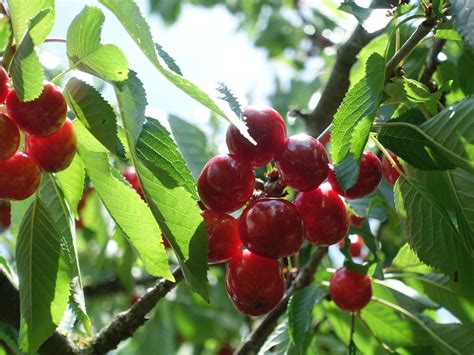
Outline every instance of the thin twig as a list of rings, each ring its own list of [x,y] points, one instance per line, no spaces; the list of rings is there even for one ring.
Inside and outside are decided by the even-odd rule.
[[[446,39],[434,39],[434,40],[430,55],[425,67],[420,81],[424,84],[428,86],[430,85],[431,78],[436,70],[439,63],[438,56],[442,50],[446,42]]]
[[[66,43],[67,42],[66,39],[62,38],[48,38],[44,40],[45,43],[54,42],[62,43]]]
[[[183,274],[181,268],[177,268],[172,272],[176,282],[171,282],[167,280],[160,280],[152,289],[147,292],[129,309],[119,314],[93,338],[90,347],[85,350],[95,354],[104,354],[116,348],[120,342],[132,336],[138,327],[145,323],[147,313],[151,311],[159,301],[167,295],[183,278]]]

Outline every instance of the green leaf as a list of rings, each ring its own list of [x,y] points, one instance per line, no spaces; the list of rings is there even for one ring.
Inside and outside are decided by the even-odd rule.
[[[64,246],[66,242],[42,199],[38,196],[30,207],[21,224],[16,249],[16,257],[20,288],[20,307],[21,311],[20,346],[22,350],[33,354],[49,336],[53,333],[60,322],[66,309],[70,291],[69,287],[72,274],[70,257],[67,250]]]
[[[407,180],[401,176],[398,180],[394,191],[397,212],[399,215],[409,243],[411,247],[422,261],[428,265],[437,268],[450,277],[455,287],[459,287],[468,295],[474,295],[474,275],[472,271],[474,267],[474,259],[463,240],[462,236],[452,221],[448,212],[438,201],[431,191],[414,179]]]
[[[334,165],[341,164],[351,153],[352,157],[350,160],[358,162],[362,154],[368,138],[378,105],[384,81],[384,73],[385,67],[384,58],[380,55],[374,52],[367,61],[366,70],[366,76],[353,87],[349,90],[334,117],[333,126],[331,133],[331,155]],[[339,181],[346,189],[351,187],[355,184],[358,174],[354,176],[341,175],[337,175],[338,169],[336,167],[336,175]]]
[[[420,129],[428,135],[430,140],[444,155],[448,159],[457,166],[474,173],[474,120],[471,118],[474,117],[474,98],[470,97],[448,107],[432,118],[424,123],[420,125]]]
[[[298,350],[302,354],[304,341],[306,334],[309,331],[311,323],[311,315],[314,305],[318,303],[324,299],[328,293],[326,289],[321,288],[317,286],[312,285],[297,291],[290,299],[288,306],[289,333],[292,341]]]
[[[448,40],[461,41],[463,40],[460,34],[456,30],[452,29],[437,29],[435,33],[435,38],[444,39]]]
[[[214,155],[214,151],[209,147],[207,138],[203,131],[202,131],[196,126],[174,115],[170,115],[168,118],[172,133],[181,152],[196,181],[202,169],[207,162]]]
[[[459,324],[440,324],[428,323],[427,326],[441,339],[452,348],[456,350],[458,354],[468,355],[472,354],[472,350],[474,347],[474,323],[469,323],[461,325]],[[441,351],[446,351],[446,347],[438,346]]]
[[[417,128],[421,123],[425,122],[423,114],[417,110],[410,110],[398,117],[389,121],[386,126],[381,129],[378,138],[381,143],[414,167],[424,170],[444,170],[453,168],[456,166],[444,157],[439,148],[430,141],[426,136],[419,132]]]
[[[232,92],[230,88],[224,83],[223,82],[219,82],[218,84],[217,91],[223,95],[219,98],[227,102],[230,108],[235,114],[238,118],[243,118],[244,114],[243,114],[241,106],[238,100]]]
[[[366,21],[370,16],[372,12],[372,9],[364,8],[358,5],[352,0],[344,0],[339,6],[339,10],[346,12],[353,15],[358,21],[360,23],[362,23]]]
[[[226,114],[208,94],[193,83],[172,71],[166,69],[161,63],[158,56],[149,25],[144,18],[135,2],[131,0],[100,0],[101,3],[112,11],[122,24],[132,38],[145,55],[156,68],[159,72],[180,89],[218,115],[228,120],[238,128],[241,133],[251,141],[255,143],[248,133],[246,125],[237,117],[232,114]]]
[[[444,275],[432,273],[432,274],[421,275],[412,273],[405,273],[395,277],[403,279],[402,280],[409,286],[428,297],[432,300],[448,310],[462,322],[465,323],[474,322],[474,303],[471,299],[462,296],[452,290],[449,283],[449,278]]]
[[[36,15],[29,23],[28,30],[20,43],[12,61],[11,67],[12,79],[17,97],[22,101],[31,101],[39,97],[43,89],[44,71],[37,54],[35,50],[35,46],[30,32],[35,29],[38,24],[47,16],[51,9],[45,9]]]
[[[117,135],[117,122],[115,113],[113,109],[110,105],[95,88],[80,80],[75,78],[71,78],[65,87],[64,94],[69,106],[78,118],[95,137],[101,143],[117,156],[124,157],[124,149]]]
[[[0,321],[0,341],[5,343],[6,344],[8,348],[12,350],[14,354],[20,354],[21,352],[17,344],[18,338],[18,334],[16,330],[7,324]],[[2,347],[0,347],[0,352],[2,349]],[[5,351],[5,355],[7,354]]]
[[[432,3],[432,7],[433,11],[437,17],[442,17],[442,12],[446,1],[444,0],[433,0]]]
[[[64,245],[67,249],[67,254],[71,264],[72,275],[70,284],[72,304],[76,314],[84,327],[89,334],[91,333],[91,323],[86,311],[77,249],[77,245],[74,226],[74,220],[72,217],[72,211],[66,203],[65,196],[57,179],[52,174],[45,174],[39,190],[39,196],[47,209],[55,225],[63,238]],[[83,169],[79,174],[83,183],[84,175]],[[82,186],[76,186],[82,194]],[[75,176],[70,178],[78,180]]]
[[[431,268],[422,262],[408,244],[404,244],[400,249],[395,257],[392,262],[392,268],[394,268],[401,271],[418,273],[422,274],[431,272],[433,268]]]
[[[177,64],[175,60],[170,56],[168,52],[164,50],[164,49],[161,45],[156,43],[155,46],[158,54],[163,60],[166,64],[169,69],[175,73],[181,76],[183,75],[180,68]]]
[[[284,318],[278,325],[274,330],[268,337],[260,349],[257,355],[273,355],[277,354],[279,355],[283,355],[288,353],[288,348],[291,346],[289,332],[289,323],[288,318]]]
[[[79,155],[76,154],[71,164],[67,169],[55,174],[58,180],[65,197],[71,209],[76,216],[77,214],[77,207],[82,197],[83,191],[84,190],[85,172],[83,163]]]
[[[466,43],[470,48],[474,50],[474,6],[472,6],[472,0],[457,0],[452,2],[451,8],[452,10],[452,15],[454,19],[454,25],[457,31],[463,36]]]
[[[52,30],[54,25],[55,15],[55,5],[54,0],[37,0],[33,1],[29,0],[7,0],[9,8],[12,24],[15,41],[18,44],[22,42],[26,33],[29,32],[29,36],[34,44],[35,45],[42,43]],[[48,10],[45,14],[45,16],[38,20],[38,22],[32,30],[28,24],[28,21],[47,9]]]
[[[10,41],[12,36],[12,30],[10,22],[7,16],[3,15],[0,15],[0,53],[3,53],[6,49],[9,44]]]
[[[128,64],[123,52],[116,46],[111,44],[101,45],[100,40],[101,32],[105,17],[101,10],[95,7],[85,6],[81,13],[74,18],[69,27],[67,34],[67,53],[71,67],[75,68],[110,81],[114,81],[119,82],[127,79],[128,75]]]
[[[197,195],[194,185],[194,180],[175,144],[166,130],[158,121],[151,119],[144,125],[145,119],[144,112],[146,104],[146,96],[140,81],[132,71],[128,80],[122,85],[117,85],[115,89],[120,110],[132,156],[141,184],[150,207],[163,232],[167,237],[175,252],[187,283],[196,292],[207,299],[207,237],[204,230],[204,225],[197,202]]]
[[[474,230],[474,188],[473,190],[474,182],[474,174],[470,174],[463,170],[459,169],[455,169],[450,172],[450,176],[452,180],[454,186],[455,194],[452,195],[461,208],[462,212],[465,216],[465,220],[469,223],[471,230]]]
[[[95,139],[92,135],[79,121],[75,120],[74,124],[78,138],[78,151],[84,163],[85,169],[102,201],[116,224],[120,227],[137,251],[139,256],[148,272],[155,276],[161,276],[173,280],[168,264],[165,251],[161,241],[161,232],[147,205],[122,177],[117,169],[110,165],[108,150]]]

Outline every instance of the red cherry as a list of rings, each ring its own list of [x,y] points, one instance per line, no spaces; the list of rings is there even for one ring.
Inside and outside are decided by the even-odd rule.
[[[226,345],[222,347],[217,351],[216,355],[232,355],[234,353],[234,349],[231,347],[227,345]]]
[[[235,254],[230,260],[227,267],[226,280],[226,289],[229,296],[239,311],[244,314],[251,316],[258,316],[263,315],[269,312],[278,305],[284,294],[285,287],[283,274],[278,260],[263,257],[251,252],[248,250],[242,250]]]
[[[344,310],[354,312],[358,312],[368,304],[372,296],[371,280],[369,276],[360,274],[349,270],[343,267],[337,270],[331,277],[330,282],[329,291],[332,299],[338,307]]]
[[[276,164],[281,173],[285,183],[299,191],[309,191],[319,186],[326,179],[329,168],[329,161],[324,146],[317,140],[311,136],[303,135],[298,135],[289,138],[284,150],[275,156]]]
[[[207,210],[202,213],[206,226],[206,230],[208,237],[208,260],[210,264],[222,263],[230,259],[234,253],[240,251],[241,243],[239,236],[238,221],[231,216],[224,213],[210,210]]]
[[[256,200],[245,209],[240,218],[240,237],[244,245],[252,252],[266,257],[276,259],[288,256],[293,254],[299,250],[304,240],[304,234],[302,220],[295,205],[286,200],[278,198],[262,198]]]
[[[166,248],[164,249],[170,249],[171,247],[171,246],[167,238],[164,233],[161,234],[163,246]]]
[[[385,155],[384,155],[381,160],[382,172],[387,181],[392,185],[394,185],[398,179],[399,178],[399,174]],[[403,171],[403,168],[399,161],[397,157],[393,152],[389,151],[387,152],[391,155],[390,156],[395,162],[400,170]]]
[[[311,243],[318,246],[326,246],[338,243],[347,234],[349,227],[349,217],[344,203],[338,194],[332,189],[330,185],[325,183],[316,189],[308,192],[303,192],[299,193],[294,202],[299,212],[303,219],[305,230],[305,237]]]
[[[229,126],[226,137],[227,145],[230,153],[256,167],[264,166],[272,160],[277,152],[282,149],[285,143],[286,131],[285,123],[279,113],[270,107],[263,107],[249,106],[243,110],[248,128],[248,132],[257,143],[255,146],[243,136],[235,126]]]
[[[344,193],[342,191],[338,184],[334,171],[330,170],[328,174],[328,180],[329,182],[337,193],[349,199],[357,199],[365,196],[373,192],[378,186],[380,182],[382,173],[380,160],[375,154],[369,151],[365,151],[362,156],[360,163],[360,172],[356,184]]]
[[[60,129],[51,135],[42,138],[28,135],[25,138],[26,152],[36,160],[45,172],[58,172],[66,169],[71,163],[76,153],[77,147],[77,139],[74,127],[71,120],[68,119]]]
[[[14,89],[9,91],[6,101],[6,106],[9,114],[13,121],[27,134],[38,137],[44,137],[52,134],[58,131],[62,126],[66,118],[67,112],[67,107],[65,99],[61,92],[56,89],[56,87],[49,83],[45,83],[42,94],[35,100],[27,102],[21,102],[17,97]]]
[[[142,297],[139,294],[135,293],[131,296],[130,301],[130,306],[132,306]]]
[[[122,174],[136,192],[144,199],[144,194],[140,184],[140,182],[135,170],[133,167],[128,167]]]
[[[20,142],[20,133],[18,128],[16,125],[7,115],[0,113],[0,161],[4,161],[9,159],[17,152]]]
[[[365,220],[365,217],[362,217],[357,215],[353,213],[350,213],[349,219],[350,217],[350,223],[355,227],[360,229],[362,226]]]
[[[222,212],[230,212],[240,208],[243,204],[249,200],[252,195],[255,183],[255,173],[250,165],[230,155],[221,155],[211,158],[204,167],[198,179],[198,191],[203,203],[210,209]]]
[[[7,97],[9,90],[9,78],[8,74],[4,68],[0,66],[0,104],[4,103]]]
[[[0,233],[4,231],[10,227],[11,223],[11,206],[10,202],[6,201],[0,201]]]
[[[37,162],[25,153],[17,152],[13,157],[6,161],[0,163],[0,199],[13,200],[24,200],[33,194],[38,188],[41,178],[41,169]]]
[[[349,254],[353,257],[360,257],[364,243],[363,238],[359,235],[357,235],[354,241],[351,238],[351,242],[349,248]],[[345,240],[343,239],[339,244],[340,248],[343,248],[345,244]]]

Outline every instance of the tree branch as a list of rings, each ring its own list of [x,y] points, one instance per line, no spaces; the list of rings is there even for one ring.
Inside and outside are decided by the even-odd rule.
[[[435,39],[434,41],[428,61],[425,67],[420,81],[424,84],[428,86],[430,85],[431,78],[436,70],[439,63],[438,56],[442,50],[446,42],[446,39]]]
[[[149,291],[145,294],[129,309],[119,314],[93,338],[90,347],[86,350],[90,351],[94,354],[102,354],[107,352],[116,348],[120,342],[132,336],[136,329],[145,323],[147,313],[151,311],[160,300],[169,292],[183,279],[182,269],[178,268],[172,272],[177,282],[171,282],[167,280],[161,280]]]
[[[323,91],[320,99],[316,107],[307,117],[306,123],[309,133],[313,136],[317,136],[332,122],[333,117],[341,103],[350,85],[349,78],[351,69],[356,60],[361,49],[377,36],[382,33],[382,30],[373,33],[369,33],[359,24],[350,37],[338,49],[335,63],[327,83]]]
[[[0,293],[1,297],[0,310],[0,321],[5,323],[18,330],[20,327],[20,303],[19,292],[17,287],[4,270],[0,266]],[[69,340],[67,336],[55,331],[55,333],[43,344],[39,350],[39,353],[44,354],[73,354],[77,353],[77,349],[73,343]]]
[[[393,72],[400,64],[415,48],[422,39],[433,29],[436,24],[436,21],[432,19],[427,19],[419,25],[415,31],[410,37],[403,45],[400,49],[390,60],[387,64],[386,69],[386,80],[391,76]]]
[[[267,314],[255,329],[248,335],[235,354],[240,355],[247,355],[256,354],[263,344],[266,339],[274,329],[280,316],[286,311],[289,299],[298,290],[307,286],[312,282],[314,273],[327,253],[327,248],[319,248],[311,258],[307,266],[299,271],[295,280],[285,294],[282,300],[277,307]]]

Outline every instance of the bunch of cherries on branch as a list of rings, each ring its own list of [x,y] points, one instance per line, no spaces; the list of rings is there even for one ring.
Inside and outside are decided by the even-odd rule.
[[[324,247],[341,242],[348,232],[351,219],[343,198],[358,199],[371,193],[378,187],[382,174],[381,162],[375,154],[369,151],[363,153],[360,163],[360,173],[356,184],[345,192],[340,188],[323,144],[313,137],[306,135],[287,136],[285,122],[273,108],[249,106],[244,111],[248,132],[257,144],[252,144],[233,125],[228,128],[226,139],[229,155],[217,155],[207,162],[198,179],[198,193],[206,208],[203,213],[209,239],[209,263],[228,262],[226,273],[226,287],[228,295],[238,310],[246,315],[259,316],[268,313],[280,303],[285,291],[285,279],[279,259],[288,257],[299,251],[305,240],[314,245]],[[330,294],[335,303],[344,310],[357,311],[363,308],[370,300],[372,294],[370,277],[342,268],[333,273],[330,283]],[[270,164],[273,160],[276,168],[268,176],[265,185],[257,180],[254,169]],[[293,202],[284,198],[286,185],[299,192]],[[244,207],[238,220],[230,214]]]
[[[67,117],[67,106],[63,95],[50,83],[45,83],[42,93],[37,99],[26,102],[20,101],[15,90],[10,88],[8,75],[4,68],[0,67],[0,188],[0,231],[8,227],[10,223],[10,201],[23,200],[32,195],[39,187],[42,171],[54,173],[64,170],[71,164],[76,152],[77,140],[72,122]],[[24,147],[20,152],[21,131],[24,135]]]

